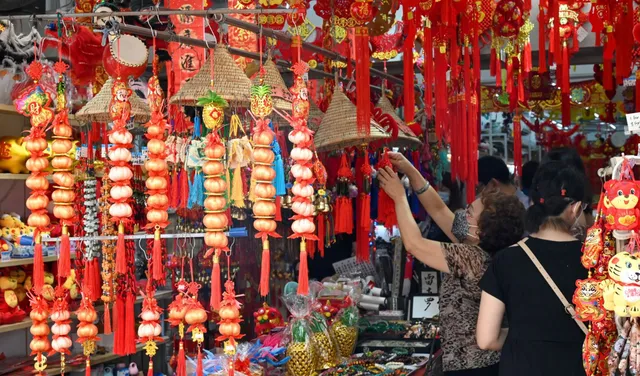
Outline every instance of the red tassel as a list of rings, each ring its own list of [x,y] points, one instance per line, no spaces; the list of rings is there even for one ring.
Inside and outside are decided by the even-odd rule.
[[[270,290],[269,286],[270,268],[270,254],[269,243],[266,238],[262,242],[263,246],[261,258],[260,283],[259,290],[260,288],[260,295],[264,297],[268,295]]]
[[[444,137],[448,107],[447,98],[447,82],[446,73],[448,69],[448,65],[446,61],[446,44],[442,44],[436,47],[435,64],[435,75],[434,79],[436,83],[435,88],[435,96],[436,112],[435,116],[436,126],[436,136],[439,143]]]
[[[198,346],[197,365],[196,372],[196,376],[204,376],[203,369],[203,362],[202,353],[199,347]]]
[[[563,126],[570,126],[571,124],[571,111],[570,98],[570,94],[561,94],[561,102],[562,122]]]
[[[43,251],[41,242],[38,234],[36,242],[34,249],[34,255],[33,278],[33,287],[36,293],[40,294],[44,285],[44,270]]]
[[[561,51],[562,45],[561,41],[560,30],[560,22],[554,22],[553,41],[553,56],[556,66],[560,65],[562,60]],[[554,8],[554,14],[555,20],[560,20],[560,2],[561,1],[557,0],[553,2]]]
[[[119,274],[127,274],[127,265],[125,244],[124,233],[124,226],[121,222],[118,227],[117,241],[116,246],[116,272]]]
[[[532,69],[531,45],[530,42],[526,42],[524,47],[523,56],[523,71],[528,74]]]
[[[64,225],[62,231],[60,249],[59,253],[58,268],[58,275],[64,278],[68,277],[70,274],[71,267],[70,242],[68,233],[66,225]]]
[[[562,69],[562,84],[561,91],[564,95],[570,93],[570,74],[569,59],[569,55],[568,48],[565,41],[562,47],[562,67],[557,67]]]
[[[359,262],[369,262],[370,260],[369,234],[371,221],[370,218],[370,196],[363,193],[359,195],[357,206],[358,204],[359,216],[359,223],[356,234],[356,242],[357,246],[356,253],[356,260]]]
[[[125,333],[125,354],[134,354],[137,352],[136,347],[135,314],[134,305],[135,301],[135,297],[132,293],[128,293],[126,299],[126,310]]]
[[[431,23],[428,21],[427,27],[424,28],[424,51],[425,55],[424,62],[425,88],[425,112],[430,120],[433,116],[433,44],[431,32]]]
[[[110,309],[108,303],[104,303],[104,313],[103,322],[104,330],[104,334],[112,334]]]
[[[86,363],[85,372],[85,376],[91,376],[91,366],[89,358],[87,358]]]
[[[342,196],[338,196],[335,201],[333,213],[335,218],[334,223],[334,233],[338,234],[343,232],[344,222],[344,214],[343,203],[344,201]]]
[[[174,167],[173,171],[171,175],[170,190],[170,202],[169,207],[175,209],[178,207],[179,203],[179,191],[178,174],[178,170]]]
[[[281,206],[281,201],[282,197],[280,196],[276,196],[275,200],[276,208],[274,221],[280,222],[282,221]]]
[[[164,278],[163,262],[162,247],[160,235],[160,230],[156,228],[154,235],[152,266],[153,266],[153,280],[158,281],[162,281]]]
[[[299,269],[298,288],[297,293],[300,295],[307,295],[309,291],[308,270],[308,257],[306,249],[306,240],[302,239],[300,246],[300,256]]]
[[[315,258],[316,246],[315,241],[313,241],[309,240],[307,244],[307,250],[308,258],[313,259]]]
[[[100,264],[98,258],[94,258],[92,264],[94,276],[94,280],[93,278],[94,283],[93,292],[94,290],[93,296],[95,301],[99,300],[101,295],[102,281],[100,266]]]
[[[357,123],[358,133],[367,136],[370,134],[370,120],[371,116],[370,109],[370,65],[369,36],[367,27],[359,26],[355,28],[356,67],[356,87]]]
[[[522,141],[521,124],[520,117],[516,116],[514,119],[514,130],[513,134],[514,142],[514,167],[516,176],[521,177],[522,163]]]
[[[179,346],[179,350],[178,354],[177,365],[176,376],[187,376],[186,367],[186,358],[183,341],[180,341]]]
[[[119,295],[117,298],[116,305],[114,305],[114,316],[116,317],[116,321],[114,323],[114,331],[115,331],[113,352],[117,355],[126,355],[125,346],[125,334],[126,320],[125,314],[126,310],[125,303],[125,299]]]
[[[180,197],[179,204],[179,208],[186,209],[188,204],[189,190],[188,175],[188,171],[183,169],[180,174],[179,179],[179,193]]]
[[[502,74],[501,59],[499,53],[498,55],[497,53],[495,62],[496,68],[496,86],[499,87],[503,86],[502,78]]]
[[[524,102],[525,98],[525,93],[524,88],[523,77],[524,73],[522,72],[518,74],[518,100],[522,102]]]
[[[219,310],[221,301],[221,272],[219,260],[219,255],[217,250],[213,258],[213,262],[211,284],[211,291],[210,304],[213,310]]]
[[[321,257],[324,257],[325,243],[325,231],[326,233],[325,227],[325,223],[326,219],[324,214],[319,214],[317,218],[318,218],[317,230],[318,234],[317,233],[318,239],[318,248]]]
[[[605,57],[603,61],[603,85],[606,91],[607,90],[613,90],[614,85],[613,84],[613,76],[612,59],[608,59]],[[607,49],[606,45],[605,47],[605,51]],[[609,43],[611,42],[607,42],[607,44]]]
[[[404,107],[404,117],[405,123],[410,123],[414,121],[415,113],[415,100],[414,77],[413,52],[416,32],[415,22],[413,13],[403,7],[404,11],[403,18],[405,24],[406,36],[403,46],[404,55],[403,62],[403,77],[404,83],[403,87],[404,91],[403,95]],[[369,104],[366,104],[367,108],[369,108]]]
[[[547,37],[546,24],[546,18],[542,9],[539,14],[539,21],[538,23],[539,27],[539,31],[538,40],[539,38],[538,46],[539,50],[538,55],[538,72],[541,74],[547,72],[546,49],[546,41]]]
[[[153,362],[150,358],[149,366],[147,374],[147,376],[154,376],[153,367]]]
[[[497,53],[495,49],[496,48],[491,48],[490,55],[490,76],[492,77],[496,77],[497,73],[497,64],[496,66]]]

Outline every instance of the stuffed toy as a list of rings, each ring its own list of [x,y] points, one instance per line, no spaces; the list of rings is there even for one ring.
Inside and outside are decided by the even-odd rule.
[[[611,259],[608,266],[609,278],[599,283],[603,292],[604,306],[606,310],[613,311],[619,316],[624,317],[640,317],[640,259],[634,255],[632,255],[627,252],[620,252]]]
[[[606,217],[605,225],[608,230],[628,231],[636,229],[638,225],[638,219],[640,216],[640,211],[636,208],[639,198],[640,188],[636,182],[632,180],[609,180],[604,184],[605,192],[604,202]]]
[[[19,305],[19,300],[15,292],[15,291],[18,286],[18,281],[16,277],[6,276],[0,276],[0,324],[6,324],[18,322],[26,317],[26,312],[21,309]]]
[[[599,321],[605,318],[606,314],[603,304],[603,292],[599,284],[601,282],[593,278],[588,278],[586,279],[576,281],[576,289],[574,293],[572,301],[575,307],[576,313],[576,318],[582,321]]]

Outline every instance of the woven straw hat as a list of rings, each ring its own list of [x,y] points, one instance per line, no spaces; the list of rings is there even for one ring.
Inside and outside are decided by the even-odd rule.
[[[271,59],[268,59],[263,66],[265,70],[264,83],[265,84],[271,87],[274,93],[279,92],[281,96],[287,94],[289,91],[281,75],[279,70],[275,64]],[[278,96],[279,97],[274,96],[273,101],[274,108],[283,111],[292,111],[292,103]],[[259,74],[253,79],[253,85],[260,85],[260,78]]]
[[[315,132],[318,128],[325,114],[315,103],[314,101],[310,99],[310,104],[308,118],[308,128]]]
[[[384,139],[390,137],[372,118],[370,129],[370,134],[367,136],[359,134],[357,124],[357,111],[356,107],[336,85],[333,94],[331,102],[315,135],[315,146],[318,151],[334,151],[349,147],[365,145],[373,141]]]
[[[112,97],[111,90],[114,82],[114,78],[109,78],[95,97],[94,97],[79,110],[75,116],[77,120],[88,122],[99,122],[106,123],[112,121],[109,112],[109,105]],[[134,93],[130,96],[131,110],[131,114],[134,118],[134,122],[139,124],[146,123],[150,118],[150,110],[147,104]]]
[[[385,95],[382,95],[377,103],[376,107],[380,108],[384,113],[388,114],[397,122],[399,130],[397,139],[390,144],[393,146],[419,147],[423,144],[416,136],[413,132],[397,114],[393,106]]]
[[[213,90],[220,96],[231,104],[250,104],[250,97],[251,81],[235,62],[225,46],[220,45],[216,45],[213,55],[214,57]],[[170,98],[170,104],[179,104],[189,106],[195,106],[199,98],[204,97],[211,88],[211,79],[210,60],[211,56],[209,56],[198,73],[182,85],[179,91]]]

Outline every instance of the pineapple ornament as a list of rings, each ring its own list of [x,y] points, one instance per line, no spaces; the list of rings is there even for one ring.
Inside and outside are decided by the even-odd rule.
[[[227,101],[211,90],[209,90],[206,96],[198,99],[197,105],[203,107],[202,114],[202,119],[205,125],[209,129],[219,129],[224,120],[224,110],[228,105]]]
[[[357,341],[358,331],[357,325],[359,317],[356,305],[350,305],[344,309],[339,314],[331,328],[334,337],[337,343],[340,357],[350,357],[353,353]]]
[[[261,78],[259,85],[252,86],[251,91],[251,103],[250,108],[253,115],[259,118],[264,118],[268,116],[272,113],[273,109],[273,103],[271,87],[265,84],[263,78]],[[265,68],[261,67],[260,73],[262,77],[264,75],[264,69]]]
[[[286,366],[288,374],[292,376],[309,376],[315,373],[316,355],[315,357],[316,351],[307,326],[305,322],[300,320],[296,320],[291,325],[291,330],[292,340],[287,348],[286,355],[291,359],[287,362]]]

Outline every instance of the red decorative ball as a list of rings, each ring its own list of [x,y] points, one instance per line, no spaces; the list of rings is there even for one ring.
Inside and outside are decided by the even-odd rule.
[[[356,0],[351,4],[350,11],[352,17],[359,25],[363,25],[371,21],[374,17],[374,10],[371,0]]]

